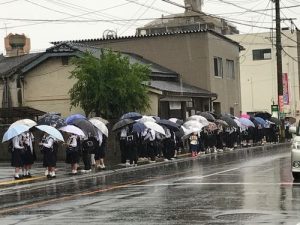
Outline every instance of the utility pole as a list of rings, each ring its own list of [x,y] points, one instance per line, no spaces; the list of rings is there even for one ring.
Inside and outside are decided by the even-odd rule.
[[[278,114],[280,120],[281,118],[281,114],[283,111],[283,90],[282,71],[282,53],[281,34],[281,27],[280,8],[280,0],[273,0],[274,3],[275,1],[275,13],[276,19],[275,17],[276,25],[276,47],[277,67],[277,86],[278,102],[279,112]],[[281,121],[280,134],[280,142],[283,142],[285,137],[284,136],[284,123],[285,122]]]

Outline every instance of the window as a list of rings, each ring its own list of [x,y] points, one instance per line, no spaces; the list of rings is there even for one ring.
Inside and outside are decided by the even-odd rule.
[[[223,67],[222,58],[218,57],[214,57],[214,72],[215,76],[219,77],[223,77]]]
[[[253,60],[266,60],[271,59],[271,49],[256,49],[258,50],[254,50],[252,51],[253,55]]]
[[[234,79],[235,77],[234,62],[235,61],[231,60],[226,59],[226,65],[227,77],[231,79]]]

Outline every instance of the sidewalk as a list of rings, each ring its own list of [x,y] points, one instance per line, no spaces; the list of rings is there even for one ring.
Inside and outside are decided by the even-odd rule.
[[[57,176],[54,180],[61,182],[65,180],[80,178],[83,178],[87,176],[99,176],[126,171],[126,172],[139,170],[143,170],[149,168],[153,169],[153,168],[176,163],[184,161],[191,161],[196,159],[191,157],[189,153],[179,155],[177,159],[164,162],[162,158],[158,160],[154,163],[150,163],[149,161],[139,161],[137,167],[126,167],[120,164],[116,165],[108,166],[106,170],[102,170],[100,171],[92,167],[92,172],[83,174],[79,173],[78,175],[71,175],[69,174],[71,170],[69,165],[63,162],[58,162],[56,174]],[[31,173],[33,178],[27,178],[19,180],[14,180],[13,176],[14,172],[14,168],[10,167],[10,163],[2,162],[0,165],[0,190],[4,188],[15,187],[20,187],[23,185],[43,183],[49,181],[44,174],[45,170],[46,169],[42,167],[42,163],[35,163],[32,168]],[[237,152],[244,151],[268,150],[270,149],[282,147],[289,147],[291,143],[280,143],[282,144],[259,146],[236,149],[232,151],[225,151],[222,153],[212,153],[198,156],[197,158],[202,158],[209,157],[214,155],[218,155],[233,154]],[[79,165],[82,166],[82,163]]]

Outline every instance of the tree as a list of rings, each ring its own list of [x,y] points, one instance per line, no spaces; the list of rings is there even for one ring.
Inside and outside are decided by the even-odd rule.
[[[85,112],[88,115],[93,112],[98,116],[103,116],[106,118],[117,118],[126,112],[135,111],[143,111],[149,107],[149,98],[147,92],[147,88],[141,83],[149,80],[150,71],[149,66],[136,63],[133,64],[129,62],[129,58],[123,56],[119,53],[115,53],[110,50],[103,50],[100,58],[96,58],[89,52],[83,53],[82,57],[73,58],[71,62],[75,65],[75,69],[71,73],[70,78],[78,80],[69,91],[71,102],[71,107],[80,106]]]

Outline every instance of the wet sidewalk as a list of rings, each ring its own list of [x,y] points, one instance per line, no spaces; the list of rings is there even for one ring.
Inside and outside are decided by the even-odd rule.
[[[156,167],[158,168],[165,165],[188,160],[194,160],[195,158],[190,157],[190,153],[179,154],[176,159],[165,162],[163,159],[159,159],[155,162],[150,162],[147,160],[139,161],[137,167],[127,167],[121,164],[113,165],[108,165],[105,170],[99,170],[92,166],[92,171],[88,173],[82,173],[80,172],[76,175],[70,175],[71,170],[70,165],[63,162],[58,162],[56,170],[56,177],[52,180],[56,180],[61,183],[70,179],[81,179],[87,176],[99,176],[126,171],[127,172],[143,169],[151,168],[152,169]],[[14,168],[10,166],[10,163],[6,162],[0,162],[0,190],[4,188],[15,187],[15,188],[30,184],[35,185],[33,184],[43,183],[49,181],[45,175],[45,168],[43,168],[42,163],[35,163],[32,168],[31,172],[32,176],[31,178],[26,178],[18,180],[14,180]],[[273,148],[281,146],[288,147],[291,143],[281,143],[283,144],[259,146],[244,148],[236,149],[232,151],[225,151],[222,153],[216,153],[204,154],[197,157],[197,158],[201,158],[219,155],[230,154],[234,153],[238,151],[253,151]],[[80,167],[82,168],[83,164],[79,163]]]

